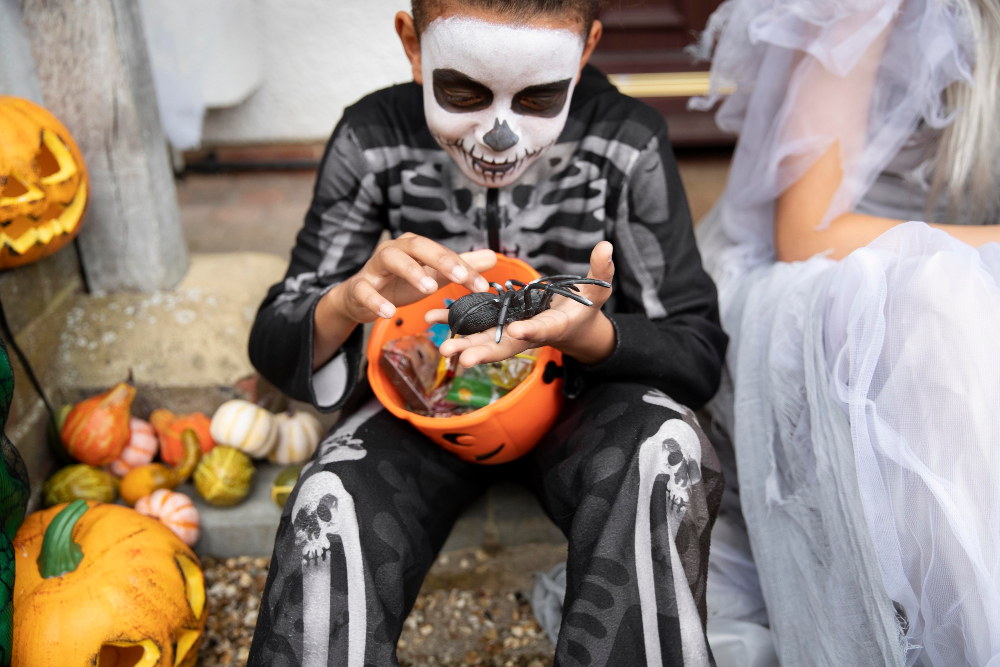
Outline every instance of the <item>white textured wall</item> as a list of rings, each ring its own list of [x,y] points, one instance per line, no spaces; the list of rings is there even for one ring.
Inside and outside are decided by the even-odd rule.
[[[277,142],[320,141],[329,137],[344,108],[369,92],[412,79],[409,65],[394,29],[394,16],[399,9],[409,11],[409,0],[244,0],[257,3],[263,81],[262,86],[244,102],[236,107],[208,111],[205,120],[203,142],[207,145]]]

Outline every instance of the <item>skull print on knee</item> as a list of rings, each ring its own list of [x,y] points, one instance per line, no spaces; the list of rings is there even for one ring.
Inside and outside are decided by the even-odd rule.
[[[341,614],[333,615],[331,590],[332,568],[342,568],[346,571],[348,627],[347,667],[361,667],[364,662],[367,621],[367,610],[363,561],[358,525],[353,497],[347,492],[338,476],[325,470],[306,477],[298,490],[292,514],[296,545],[302,557],[303,617],[303,667],[327,667],[331,619]],[[334,557],[333,542],[340,541],[344,557],[342,562]]]

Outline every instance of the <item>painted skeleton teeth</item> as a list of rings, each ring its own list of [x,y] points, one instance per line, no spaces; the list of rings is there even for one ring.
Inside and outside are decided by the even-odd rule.
[[[455,140],[449,140],[435,134],[435,138],[444,148],[455,148],[464,156],[467,166],[473,171],[494,184],[505,179],[509,174],[517,173],[525,161],[534,157],[551,147],[555,142],[536,150],[526,150],[523,155],[516,155],[502,161],[495,161],[487,158],[485,153],[476,154],[477,147],[475,143],[471,148],[466,148],[464,140],[460,138]]]

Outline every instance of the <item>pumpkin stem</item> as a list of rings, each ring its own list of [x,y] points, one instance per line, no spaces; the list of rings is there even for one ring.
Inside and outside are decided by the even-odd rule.
[[[81,547],[72,540],[72,532],[81,516],[88,510],[89,506],[85,500],[79,499],[72,502],[55,516],[47,528],[43,540],[41,552],[37,560],[40,574],[43,578],[54,578],[76,570],[84,556]]]

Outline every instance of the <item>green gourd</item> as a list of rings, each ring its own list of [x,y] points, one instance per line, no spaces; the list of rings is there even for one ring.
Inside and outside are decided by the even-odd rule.
[[[51,507],[58,504],[71,502],[80,499],[109,503],[114,501],[118,494],[119,488],[119,480],[113,475],[99,468],[84,464],[76,464],[60,469],[46,482],[43,488],[44,506]]]
[[[253,463],[249,456],[230,446],[218,445],[203,456],[194,471],[193,479],[195,487],[205,500],[210,503],[223,506],[235,505],[248,495],[255,471]]]

